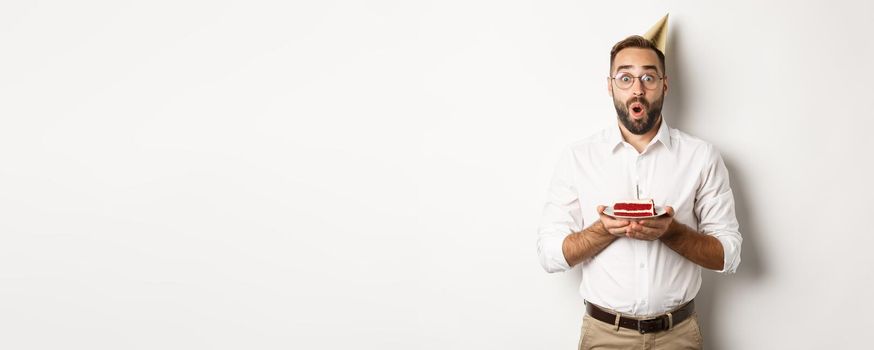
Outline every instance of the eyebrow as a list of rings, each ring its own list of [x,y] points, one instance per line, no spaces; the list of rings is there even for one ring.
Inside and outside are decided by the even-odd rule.
[[[657,73],[658,71],[657,66],[653,65],[643,65],[642,68],[646,70],[646,69],[655,70]],[[621,65],[616,68],[617,71],[624,69],[629,69],[635,67],[632,65]]]

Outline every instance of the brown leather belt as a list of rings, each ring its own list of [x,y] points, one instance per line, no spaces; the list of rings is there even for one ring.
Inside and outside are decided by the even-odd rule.
[[[681,307],[671,312],[649,319],[638,319],[622,316],[619,317],[619,326],[638,331],[642,334],[651,333],[667,330],[680,323],[685,320],[694,313],[694,299]],[[596,305],[586,301],[586,309],[588,314],[592,317],[598,320],[612,325],[616,325],[616,314],[604,310]]]

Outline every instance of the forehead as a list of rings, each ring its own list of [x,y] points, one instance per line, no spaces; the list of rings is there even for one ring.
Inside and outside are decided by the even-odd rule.
[[[627,70],[644,70],[642,66],[651,66],[660,67],[660,62],[657,55],[653,50],[640,48],[625,48],[617,53],[614,59],[613,67],[628,66],[634,67]]]

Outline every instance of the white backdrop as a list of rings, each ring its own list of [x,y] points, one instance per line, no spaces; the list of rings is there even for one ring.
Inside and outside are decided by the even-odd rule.
[[[668,67],[672,87],[664,113],[671,125],[713,143],[721,151],[731,174],[744,243],[740,271],[731,277],[706,272],[699,306],[708,349],[854,349],[867,345],[871,313],[872,231],[867,206],[874,195],[870,135],[872,127],[874,5],[865,1],[758,2],[749,0],[708,4],[700,1],[604,2],[530,1],[78,1],[4,1],[0,10],[0,349],[571,349],[576,346],[583,309],[577,268],[566,274],[546,275],[536,258],[536,229],[552,170],[562,147],[616,121],[604,84],[611,45],[627,35],[642,33],[666,12],[671,13]]]

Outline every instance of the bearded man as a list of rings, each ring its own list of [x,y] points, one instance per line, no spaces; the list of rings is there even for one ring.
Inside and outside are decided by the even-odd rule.
[[[703,341],[693,300],[700,289],[702,268],[726,274],[734,273],[740,263],[741,241],[727,169],[720,155],[711,144],[668,126],[661,112],[669,89],[663,46],[666,29],[659,29],[652,37],[631,36],[615,44],[610,53],[610,74],[607,80],[607,91],[612,98],[617,114],[617,124],[570,145],[561,156],[550,185],[537,240],[540,263],[548,273],[563,272],[579,264],[582,277],[579,291],[586,304],[578,349],[702,349]],[[642,219],[611,216],[613,202],[649,197],[664,214]],[[666,16],[660,24],[666,26]],[[658,45],[653,39],[662,39]]]

